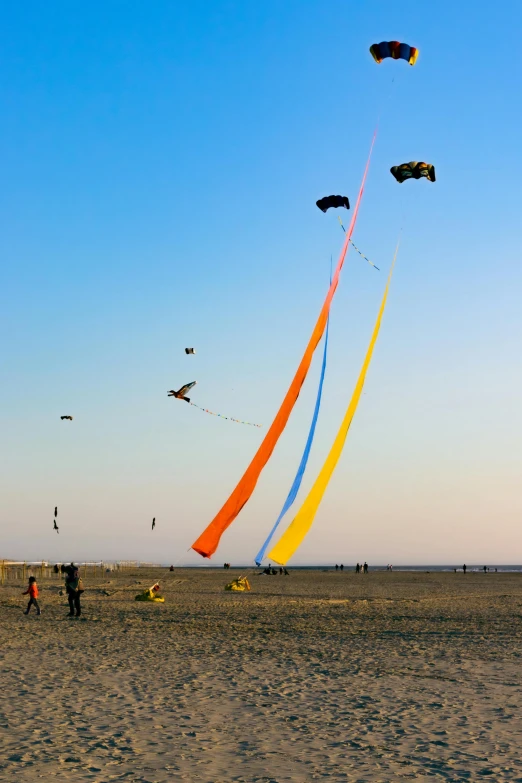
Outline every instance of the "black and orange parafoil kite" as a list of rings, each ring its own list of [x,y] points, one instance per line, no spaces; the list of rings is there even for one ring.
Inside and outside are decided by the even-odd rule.
[[[379,64],[386,58],[399,59],[403,59],[413,66],[417,59],[419,53],[418,49],[407,44],[396,41],[385,41],[378,44],[373,44],[370,48],[370,52],[375,61]]]
[[[393,166],[390,170],[392,174],[399,183],[401,183],[411,178],[416,179],[426,178],[433,182],[436,180],[435,171],[435,167],[431,164],[423,162],[411,161],[411,162],[401,164],[397,166]]]

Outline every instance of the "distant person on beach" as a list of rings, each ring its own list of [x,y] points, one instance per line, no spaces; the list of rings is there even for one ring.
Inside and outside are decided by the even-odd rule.
[[[464,563],[463,568],[463,573],[466,574],[467,567]]]
[[[368,565],[366,561],[365,560],[363,567],[363,573],[366,574],[368,573]]]
[[[284,575],[289,575],[289,573],[287,569],[286,568],[285,566],[284,569]]]
[[[83,590],[79,574],[79,570],[72,562],[69,566],[63,567],[66,574],[65,580],[65,584],[69,605],[69,617],[75,616],[78,617],[81,615],[81,608],[80,597],[83,592]]]
[[[37,600],[39,593],[38,588],[35,577],[31,576],[29,578],[28,589],[22,595],[30,595],[29,600],[27,608],[24,612],[25,615],[28,615],[32,605],[34,605],[38,616],[42,613]]]
[[[173,572],[174,571],[174,567],[172,564],[169,569],[170,572]]]
[[[356,574],[359,574],[360,572],[360,566],[358,562],[357,562],[355,570]]]
[[[344,566],[342,563],[340,566],[340,570],[342,571],[344,570]]]
[[[283,569],[281,566],[279,569],[279,575],[283,575]]]
[[[338,571],[339,567],[337,563],[335,566],[335,570]]]
[[[484,573],[488,572],[486,571],[488,570],[486,566],[484,566],[483,569]]]

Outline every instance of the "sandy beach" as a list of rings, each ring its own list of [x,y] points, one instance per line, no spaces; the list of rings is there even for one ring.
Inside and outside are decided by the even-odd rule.
[[[381,783],[403,779],[454,781],[522,781],[520,753],[521,722],[522,574],[376,573],[358,576],[351,572],[295,571],[288,577],[251,576],[251,593],[225,593],[224,584],[240,572],[205,569],[137,570],[85,579],[84,617],[70,620],[59,577],[40,582],[42,617],[24,616],[23,582],[0,587],[1,711],[0,780],[34,780],[161,783],[175,779],[206,782],[339,780]],[[159,578],[166,604],[135,603],[135,594]]]

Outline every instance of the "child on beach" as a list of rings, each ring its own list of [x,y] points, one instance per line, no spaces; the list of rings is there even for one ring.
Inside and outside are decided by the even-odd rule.
[[[28,615],[32,605],[34,605],[37,612],[37,616],[41,615],[41,610],[37,600],[39,592],[35,577],[31,576],[29,579],[28,589],[22,594],[30,596],[27,608],[24,613],[24,614]]]

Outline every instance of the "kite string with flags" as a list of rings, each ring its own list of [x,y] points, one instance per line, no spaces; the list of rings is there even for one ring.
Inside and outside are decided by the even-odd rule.
[[[348,250],[349,244],[356,222],[378,130],[376,125],[353,214],[333,277],[332,281],[311,336],[295,375],[274,420],[254,457],[236,487],[218,513],[192,545],[193,549],[204,557],[210,557],[216,550],[223,533],[235,519],[252,495],[262,470],[268,461],[287,423],[307,375],[315,350],[323,335],[329,314],[330,305],[339,282],[340,273]]]
[[[208,414],[228,420],[233,422],[250,426],[253,426],[261,429],[262,425],[261,424],[257,424],[237,419],[229,416],[225,416],[221,414],[213,412],[198,405],[191,401],[190,400],[190,405],[195,407],[204,412]]]
[[[278,517],[269,534],[257,555],[254,562],[259,566],[264,558],[268,547],[281,521],[295,501],[301,485],[307,465],[313,441],[320,408],[327,360],[327,355],[329,328],[329,317],[328,319],[326,329],[322,364],[316,401],[310,429],[300,463],[292,485]],[[332,269],[330,269],[330,284],[332,276]]]
[[[351,239],[350,241],[351,246],[362,256],[362,258],[365,260],[373,267],[378,271],[380,271],[380,268],[375,265],[370,259],[366,257],[354,243]],[[338,218],[341,227],[344,233],[346,234],[346,230],[340,217],[339,215]]]
[[[281,565],[286,565],[304,539],[312,525],[322,499],[340,457],[355,413],[361,396],[365,380],[379,332],[383,314],[385,309],[390,284],[399,248],[400,238],[399,238],[388,277],[384,293],[365,358],[358,379],[343,420],[329,453],[319,473],[315,482],[294,519],[270,552],[268,557]]]

